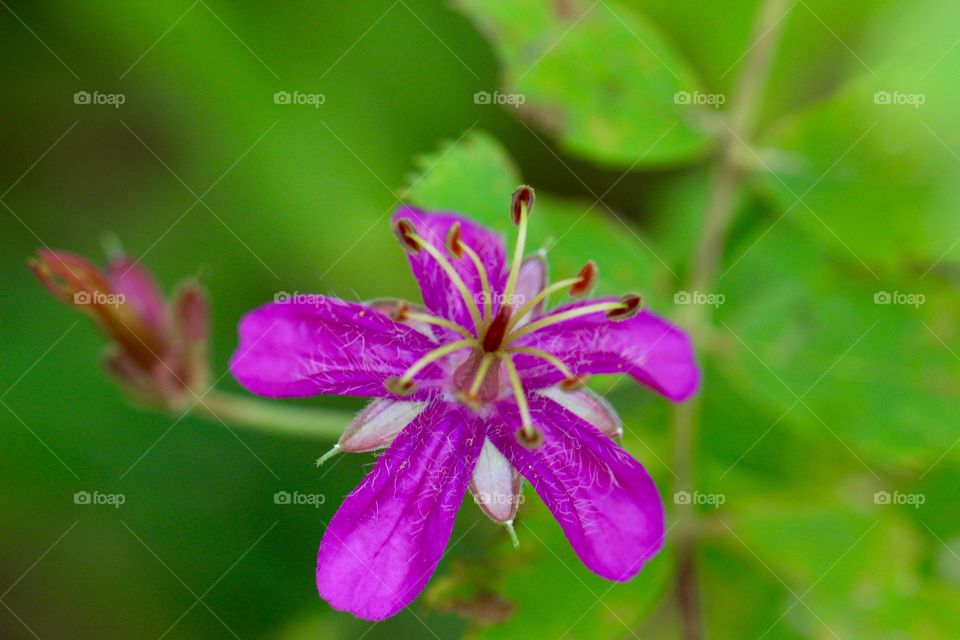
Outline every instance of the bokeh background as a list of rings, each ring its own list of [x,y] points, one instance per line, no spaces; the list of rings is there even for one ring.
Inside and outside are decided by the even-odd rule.
[[[395,618],[375,625],[333,611],[316,596],[312,572],[325,521],[373,463],[372,455],[351,456],[317,471],[312,461],[330,446],[330,439],[274,437],[189,417],[181,420],[132,407],[99,367],[103,341],[84,318],[50,298],[24,265],[39,246],[60,248],[99,258],[105,234],[112,234],[170,290],[179,279],[199,273],[213,300],[212,361],[216,377],[225,372],[240,315],[281,291],[322,292],[357,299],[418,295],[386,222],[399,197],[428,207],[457,207],[505,230],[508,193],[523,179],[541,195],[534,236],[561,276],[594,257],[608,291],[641,290],[651,308],[681,320],[699,300],[710,327],[698,347],[705,371],[693,446],[676,451],[669,404],[625,380],[598,381],[628,425],[624,446],[652,471],[673,514],[676,490],[691,496],[699,604],[709,638],[955,638],[960,632],[960,544],[959,295],[960,13],[952,1],[724,1],[643,0],[281,2],[2,2],[0,8],[2,349],[0,361],[0,635],[4,638],[326,638],[471,637],[678,638],[674,533],[662,555],[629,585],[610,585],[582,568],[543,506],[529,488],[519,518],[520,551],[470,503],[463,506],[450,550],[424,596]],[[732,227],[710,290],[685,289],[720,155],[736,168]],[[744,126],[733,131],[725,118],[748,60],[765,49],[771,37],[770,67]],[[274,504],[277,490],[325,495],[320,508]],[[124,494],[122,507],[73,504],[77,491]],[[276,92],[324,95],[323,105],[275,103]],[[123,95],[123,105],[75,103],[75,92]],[[326,398],[292,403],[358,410],[358,399]],[[677,466],[691,466],[689,483],[678,484]],[[228,375],[217,388],[242,393]]]

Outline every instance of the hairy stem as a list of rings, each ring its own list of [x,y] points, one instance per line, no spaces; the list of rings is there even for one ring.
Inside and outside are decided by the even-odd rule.
[[[351,414],[334,410],[290,406],[211,390],[193,409],[193,413],[228,424],[250,428],[266,434],[331,439],[338,439],[352,418]]]
[[[787,0],[765,0],[761,5],[742,72],[733,88],[728,115],[720,141],[720,147],[713,170],[712,181],[706,205],[705,216],[697,247],[689,266],[689,291],[709,293],[715,284],[718,268],[733,218],[743,175],[737,161],[738,148],[752,137],[755,115],[766,81],[785,15],[789,10]],[[679,521],[676,548],[677,578],[675,594],[685,640],[700,640],[704,633],[697,583],[695,527],[691,526],[695,517],[695,507],[689,502],[677,506]],[[674,414],[674,471],[677,476],[676,490],[693,492],[695,448],[700,411],[700,395],[685,404],[676,407]],[[710,314],[706,305],[690,305],[684,308],[685,314],[681,320],[690,332],[695,344],[702,345],[709,337]]]

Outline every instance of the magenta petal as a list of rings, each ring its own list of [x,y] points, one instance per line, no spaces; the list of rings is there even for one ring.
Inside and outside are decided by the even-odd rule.
[[[391,616],[410,603],[421,591],[435,570],[451,535],[455,519],[483,442],[482,424],[470,413],[456,405],[437,403],[429,407],[404,429],[361,484],[348,496],[327,527],[319,549],[317,572],[317,584],[320,595],[335,608],[365,619],[378,620]]]
[[[135,309],[138,316],[144,323],[159,334],[163,334],[166,330],[168,323],[165,308],[165,302],[152,277],[139,263],[123,255],[111,259],[108,266],[108,277],[115,293],[122,295],[125,303]]]
[[[561,322],[541,329],[521,339],[518,344],[539,348],[557,355],[576,375],[626,373],[674,401],[682,401],[697,390],[700,374],[690,339],[684,331],[645,309],[635,317],[616,322],[607,318],[603,311]],[[537,358],[522,355],[515,358],[526,388],[536,389],[560,382],[564,376],[554,367]],[[544,317],[578,307],[613,299],[592,299],[561,307]]]
[[[533,423],[543,432],[544,444],[536,450],[528,450],[514,436],[521,419],[514,403],[504,401],[497,405],[502,423],[490,429],[488,436],[510,461],[528,480],[554,515],[577,554],[589,569],[609,580],[626,581],[640,571],[646,561],[658,552],[664,541],[664,509],[655,485],[641,464],[591,425],[547,398],[534,395],[529,398]]]
[[[431,340],[414,329],[360,304],[315,295],[288,302],[269,304],[252,311],[241,320],[239,327],[239,345],[231,360],[230,369],[235,378],[253,393],[274,397],[295,397],[325,394],[396,397],[386,391],[384,383],[389,377],[402,375],[409,366],[435,346]],[[437,389],[443,374],[438,366],[430,365],[417,375],[418,393],[404,399],[411,400],[427,397]]]
[[[479,308],[483,308],[483,289],[478,271],[468,255],[456,260],[446,252],[446,235],[451,225],[457,221],[461,224],[461,239],[478,254],[487,271],[494,294],[502,292],[506,281],[506,255],[503,242],[499,235],[459,215],[447,213],[430,213],[406,206],[400,208],[394,215],[393,219],[408,218],[414,225],[418,234],[437,248],[446,256],[455,270],[460,276]],[[408,255],[412,271],[420,286],[425,306],[433,313],[453,321],[469,329],[474,328],[467,304],[449,276],[425,250],[417,253]],[[499,301],[494,297],[494,309],[498,308]]]

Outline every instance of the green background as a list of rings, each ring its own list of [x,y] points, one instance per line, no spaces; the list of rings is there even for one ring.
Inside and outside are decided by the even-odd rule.
[[[582,567],[529,487],[518,523],[520,551],[467,500],[450,549],[425,595],[397,617],[375,625],[333,611],[315,595],[314,562],[325,522],[374,461],[373,455],[342,456],[319,471],[312,463],[330,441],[273,437],[188,417],[182,421],[131,407],[98,366],[103,342],[85,319],[49,297],[24,264],[43,245],[97,258],[106,232],[115,234],[170,292],[178,279],[199,274],[213,301],[213,376],[224,374],[241,314],[282,291],[319,292],[354,299],[419,295],[386,221],[401,196],[426,207],[457,208],[507,232],[506,198],[521,179],[539,190],[532,241],[548,248],[553,272],[562,277],[594,257],[605,292],[641,291],[652,310],[676,318],[700,228],[725,111],[675,103],[675,92],[730,96],[752,46],[758,1],[575,0],[227,3],[3,2],[0,8],[2,265],[0,388],[0,636],[7,638],[327,638],[470,637],[678,638],[672,544],[629,585],[608,584]],[[783,3],[770,75],[750,124],[751,146],[738,149],[744,175],[715,287],[703,294],[724,296],[698,349],[705,374],[690,489],[725,501],[696,508],[698,587],[708,636],[718,638],[955,638],[959,634],[960,522],[956,505],[960,483],[960,241],[960,89],[960,13],[954,3],[931,0],[855,3],[808,0]],[[669,404],[626,380],[599,382],[628,425],[624,446],[654,474],[672,513],[675,479]],[[274,505],[275,491],[324,494],[320,508]],[[76,491],[124,494],[121,508],[73,504]],[[274,104],[277,91],[325,94],[320,107]],[[523,94],[524,108],[474,103],[475,92]],[[74,104],[76,91],[124,94],[123,106]],[[874,304],[877,292],[923,294],[922,306]],[[924,97],[922,106],[877,103],[876,91]],[[357,399],[324,398],[291,403],[358,410]],[[922,498],[922,505],[876,503],[877,492]],[[217,388],[242,392],[228,375]],[[482,622],[512,609],[500,626]]]

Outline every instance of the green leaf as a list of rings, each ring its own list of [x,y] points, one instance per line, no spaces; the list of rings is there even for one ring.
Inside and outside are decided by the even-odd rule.
[[[948,346],[957,342],[957,293],[932,281],[880,281],[833,258],[822,248],[799,241],[788,223],[749,236],[733,251],[737,261],[719,282],[726,303],[719,310],[721,346],[715,361],[719,369],[746,394],[781,418],[766,438],[788,425],[796,425],[835,444],[852,457],[866,456],[870,468],[879,465],[926,469],[956,441],[956,426],[960,421],[960,369],[955,351]]]
[[[538,190],[534,213],[531,219],[527,246],[529,250],[547,249],[552,278],[572,276],[589,260],[593,259],[600,269],[599,293],[648,292],[668,277],[664,272],[668,268],[661,263],[647,241],[621,217],[612,212],[607,216],[602,205],[561,199]],[[417,165],[423,172],[419,178],[414,177],[405,197],[415,205],[430,210],[450,210],[462,213],[510,238],[517,235],[508,215],[511,192],[524,181],[503,148],[496,140],[483,133],[475,132],[465,138],[419,160]]]
[[[616,167],[651,166],[690,161],[705,155],[712,143],[705,126],[713,109],[676,103],[674,94],[699,92],[699,84],[683,59],[647,19],[631,11],[601,2],[592,4],[578,0],[550,3],[533,0],[517,0],[509,3],[496,0],[463,0],[459,6],[490,39],[504,68],[504,91],[520,95],[519,114],[555,135],[566,150],[579,157]]]
[[[960,16],[956,3],[929,2],[900,9],[884,20],[874,36],[885,55],[885,61],[868,63],[871,70],[829,99],[791,117],[766,134],[761,143],[772,148],[763,157],[768,170],[761,179],[786,217],[839,254],[881,275],[912,270],[919,275],[931,270],[943,270],[960,260],[960,218],[956,213],[960,195],[960,130],[954,125],[960,99],[956,78],[960,70],[960,49],[955,49],[955,25]],[[923,38],[904,39],[906,34],[924,33]]]

